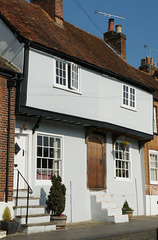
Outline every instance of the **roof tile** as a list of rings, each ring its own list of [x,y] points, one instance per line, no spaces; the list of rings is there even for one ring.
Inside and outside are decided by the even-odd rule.
[[[119,56],[101,39],[91,34],[86,32],[71,24],[65,21],[64,22],[63,26],[57,24],[49,16],[45,11],[38,6],[27,2],[24,0],[1,0],[0,15],[21,35],[25,38],[32,41],[36,42],[49,48],[54,49],[69,55],[73,57],[97,66],[98,67],[117,74],[121,76],[146,85],[146,86],[158,88],[158,83],[149,75],[133,67],[128,64]]]

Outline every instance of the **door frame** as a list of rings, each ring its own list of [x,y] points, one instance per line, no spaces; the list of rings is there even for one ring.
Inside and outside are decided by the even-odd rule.
[[[101,134],[93,133],[89,135],[86,140],[87,148],[87,187],[88,189],[97,191],[104,190],[106,189],[106,185],[107,181],[106,182],[107,174],[106,158],[106,135],[104,132],[101,136]],[[88,144],[90,137],[94,137],[94,138],[98,139],[98,140],[102,145],[103,161],[103,188],[91,188],[89,187],[88,178]]]
[[[15,138],[17,134],[18,135],[25,136],[26,138],[26,152],[27,150],[26,159],[26,165],[24,166],[28,166],[26,168],[25,175],[26,173],[25,177],[30,186],[32,185],[32,169],[31,171],[32,165],[31,167],[32,159],[32,131],[30,130],[23,130],[19,128],[16,128],[15,131]],[[17,169],[15,167],[14,167],[14,169]],[[15,162],[15,157],[14,160]],[[17,170],[15,170],[13,170],[15,171]],[[17,168],[18,170],[18,167]]]

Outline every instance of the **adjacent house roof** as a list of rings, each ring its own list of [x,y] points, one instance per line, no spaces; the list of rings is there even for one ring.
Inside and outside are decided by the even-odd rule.
[[[0,56],[0,72],[11,73],[19,73],[19,70],[3,58]]]
[[[38,6],[27,2],[24,0],[1,0],[0,11],[0,16],[2,20],[6,22],[11,29],[20,36],[24,40],[29,40],[40,45],[56,51],[59,51],[64,54],[89,64],[93,66],[106,71],[114,74],[114,76],[120,76],[125,79],[129,79],[140,84],[150,87],[158,88],[158,84],[152,77],[145,73],[141,71],[136,69],[128,64],[119,56],[101,39],[88,33],[69,23],[64,21],[62,26],[54,22],[46,12]]]

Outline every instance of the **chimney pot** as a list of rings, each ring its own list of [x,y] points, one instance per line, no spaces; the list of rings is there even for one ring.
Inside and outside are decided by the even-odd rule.
[[[150,59],[150,64],[153,65],[154,60],[152,56]]]
[[[122,26],[120,25],[116,25],[116,33],[122,33]]]
[[[146,64],[150,64],[150,60],[149,56],[146,56]]]
[[[109,20],[108,31],[109,33],[109,31],[113,31],[114,25],[114,19],[110,18]]]

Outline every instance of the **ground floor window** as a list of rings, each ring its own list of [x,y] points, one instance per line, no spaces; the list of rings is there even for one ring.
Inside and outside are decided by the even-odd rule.
[[[151,183],[155,183],[158,184],[158,152],[156,151],[149,151],[149,155],[150,169],[150,179]]]
[[[62,166],[61,167],[62,161],[62,139],[63,138],[50,135],[51,136],[47,135],[37,134],[37,173],[36,175],[38,180],[50,180],[52,174],[59,175],[61,176],[61,172]]]
[[[115,156],[115,177],[117,178],[130,179],[131,175],[131,164],[130,157],[129,146],[129,142],[128,145],[124,146],[122,149],[121,142],[116,142],[115,145],[115,152],[114,150]]]

